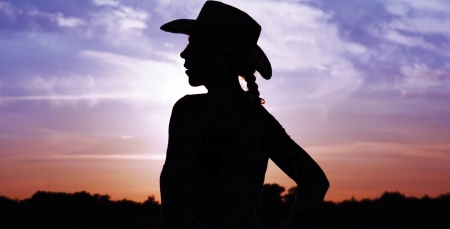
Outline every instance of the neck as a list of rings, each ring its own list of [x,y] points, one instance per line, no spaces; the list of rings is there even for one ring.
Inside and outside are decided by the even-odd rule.
[[[241,95],[245,93],[245,92],[241,87],[242,86],[238,85],[239,87],[231,87],[223,85],[221,85],[217,87],[207,87],[208,93],[208,94],[213,95],[222,96],[226,96]]]
[[[243,95],[245,92],[242,88],[240,84],[237,76],[235,77],[231,76],[228,76],[224,77],[216,77],[214,81],[204,85],[208,89],[208,94],[212,95],[223,96],[236,96]],[[218,79],[223,79],[221,80]]]

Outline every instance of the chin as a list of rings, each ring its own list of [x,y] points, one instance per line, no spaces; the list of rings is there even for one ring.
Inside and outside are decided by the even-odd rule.
[[[189,84],[194,87],[203,86],[204,84],[198,80],[197,80],[190,78],[189,79]]]
[[[204,84],[203,80],[202,79],[201,81],[202,77],[199,77],[195,75],[190,71],[186,71],[187,76],[188,74],[189,80],[189,84],[194,87],[201,86],[205,85]]]

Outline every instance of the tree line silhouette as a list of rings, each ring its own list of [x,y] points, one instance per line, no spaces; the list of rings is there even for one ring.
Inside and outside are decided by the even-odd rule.
[[[134,202],[130,200],[111,200],[109,195],[91,194],[85,191],[72,193],[38,191],[31,198],[20,200],[0,196],[0,228],[106,228],[110,229],[119,228],[163,228],[160,204],[153,196],[149,196],[147,200],[141,203]],[[450,228],[450,193],[444,194],[434,198],[426,196],[421,198],[407,197],[398,192],[386,192],[376,199],[363,199],[357,202],[354,198],[337,203],[325,201],[321,213],[316,220],[321,228]],[[262,190],[260,207],[256,210],[262,229],[275,229],[283,228],[295,195],[296,187],[291,188],[285,193],[285,188],[277,184],[265,184]]]

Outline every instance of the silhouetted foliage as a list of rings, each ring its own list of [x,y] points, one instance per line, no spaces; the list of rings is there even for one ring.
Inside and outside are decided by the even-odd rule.
[[[110,200],[110,196],[96,194],[92,195],[84,191],[71,194],[67,193],[61,193],[38,191],[31,198],[20,201],[14,201],[4,197],[0,197],[0,228],[162,228],[160,212],[160,205],[151,195],[144,203],[137,203],[126,199],[117,201]]]
[[[285,188],[277,184],[266,184],[262,187],[260,205],[257,211],[258,216],[260,225],[263,228],[283,228],[284,225],[287,219],[289,214],[288,208],[284,203],[282,194],[285,190]]]
[[[23,200],[11,199],[0,195],[0,228],[109,228],[163,228],[160,210],[160,205],[151,195],[144,203],[137,203],[126,199],[114,201],[108,195],[90,194],[86,192],[66,193],[61,193],[38,191],[31,198]],[[337,203],[325,201],[322,212],[318,218],[319,224],[322,228],[449,228],[450,222],[450,193],[444,194],[434,198],[426,196],[421,198],[407,197],[398,192],[386,192],[376,199],[365,199],[358,201],[354,198]],[[283,228],[294,199],[296,187],[290,189],[284,194],[285,188],[276,184],[265,184],[262,189],[260,206],[257,212],[262,229],[277,228]]]

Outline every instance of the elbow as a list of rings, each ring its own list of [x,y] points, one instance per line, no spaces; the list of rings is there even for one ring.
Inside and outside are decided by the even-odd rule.
[[[325,174],[323,172],[319,173],[316,173],[315,176],[310,176],[304,177],[300,179],[295,180],[297,184],[298,187],[303,188],[307,188],[314,190],[315,193],[319,194],[324,197],[328,191],[330,187],[330,183],[328,179]]]
[[[325,179],[323,183],[323,190],[325,194],[328,190],[329,190],[330,186],[329,180],[325,177]]]
[[[316,188],[317,194],[318,194],[323,198],[321,199],[325,198],[327,192],[328,192],[330,185],[330,184],[327,178],[325,176],[324,179],[319,182],[316,183]]]
[[[322,171],[322,178],[320,180],[319,185],[321,189],[321,190],[324,194],[325,195],[327,191],[328,191],[330,187],[330,183],[328,179],[324,173]]]
[[[326,179],[325,175],[323,179],[316,179],[315,181],[311,181],[309,184],[310,188],[314,190],[314,192],[318,194],[324,198],[329,189],[330,185],[330,184],[327,178]],[[304,188],[304,185],[303,186]]]
[[[327,177],[322,169],[321,168],[318,172],[317,170],[317,177],[318,185],[323,193],[326,194],[330,187],[330,183]]]
[[[326,197],[325,196],[328,191],[330,187],[330,185],[329,181],[325,175],[324,174],[322,181],[320,185],[320,190],[321,188],[320,192],[322,193],[322,199]]]

